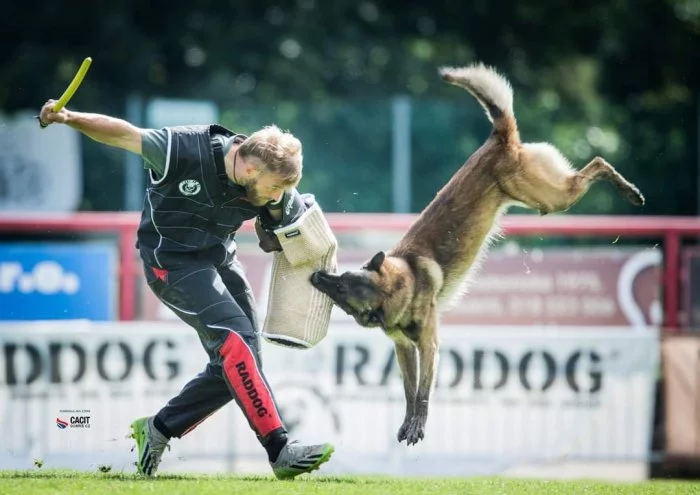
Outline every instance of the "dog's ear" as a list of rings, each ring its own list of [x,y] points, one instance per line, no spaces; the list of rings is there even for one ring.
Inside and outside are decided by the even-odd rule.
[[[384,251],[380,251],[376,253],[367,265],[367,270],[373,271],[380,272],[380,269],[384,261],[386,256]]]

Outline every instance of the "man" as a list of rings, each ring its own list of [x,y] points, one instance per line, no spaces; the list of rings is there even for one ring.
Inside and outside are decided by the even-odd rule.
[[[260,337],[252,291],[235,254],[234,234],[245,220],[257,217],[256,227],[264,250],[276,249],[270,231],[279,222],[290,222],[304,205],[295,188],[302,173],[302,146],[298,139],[274,126],[265,127],[249,137],[235,134],[219,125],[141,129],[125,121],[107,116],[66,110],[53,111],[54,99],[43,105],[39,118],[42,125],[65,123],[96,141],[142,155],[150,177],[137,238],[148,284],[160,300],[196,331],[209,357],[208,365],[154,416],[135,420],[131,426],[138,450],[137,468],[140,473],[153,476],[171,437],[181,438],[230,400],[235,399],[267,452],[272,469],[277,478],[286,479],[314,470],[329,459],[334,449],[330,444],[304,446],[289,440],[269,386],[261,370]]]

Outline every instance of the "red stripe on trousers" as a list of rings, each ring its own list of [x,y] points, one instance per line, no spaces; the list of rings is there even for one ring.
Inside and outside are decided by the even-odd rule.
[[[262,378],[253,354],[240,335],[231,331],[220,351],[223,358],[223,366],[224,372],[238,399],[249,422],[260,436],[264,438],[274,430],[283,426],[270,391]]]
[[[218,411],[218,409],[214,411],[213,411],[197,422],[184,431],[178,438],[182,438],[183,437],[192,431],[217,411]]]

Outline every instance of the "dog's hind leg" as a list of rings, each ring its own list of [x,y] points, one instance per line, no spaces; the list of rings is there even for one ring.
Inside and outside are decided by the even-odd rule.
[[[638,188],[628,181],[611,165],[601,157],[596,157],[582,169],[569,179],[569,188],[567,199],[569,203],[567,208],[579,200],[585,193],[593,181],[603,178],[613,183],[631,203],[639,206],[644,204],[644,198]]]
[[[521,160],[521,172],[509,185],[511,190],[507,192],[514,198],[523,202],[530,207],[544,213],[567,210],[585,194],[593,182],[600,179],[605,179],[613,183],[632,204],[639,205],[644,204],[644,198],[638,189],[628,181],[611,165],[601,157],[596,157],[579,171],[572,169],[564,157],[550,145],[538,144],[524,144],[524,154]]]

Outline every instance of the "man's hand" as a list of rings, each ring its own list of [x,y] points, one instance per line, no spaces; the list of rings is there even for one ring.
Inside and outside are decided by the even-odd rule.
[[[256,233],[260,241],[259,246],[265,252],[282,251],[283,249],[274,231],[279,228],[289,225],[298,220],[306,210],[315,204],[315,195],[307,193],[301,195],[295,188],[284,193],[280,202],[274,206],[274,210],[269,206],[260,213],[257,218],[255,224]],[[277,219],[273,213],[276,210],[278,212]]]
[[[56,100],[50,99],[43,106],[40,113],[39,117],[39,121],[42,127],[45,127],[53,123],[65,123],[68,118],[68,110],[64,107],[58,112],[53,112],[54,105],[56,104]]]
[[[276,235],[271,229],[267,229],[262,225],[260,217],[257,217],[255,224],[256,233],[259,239],[259,246],[264,252],[269,253],[275,251],[283,251],[282,247]]]

